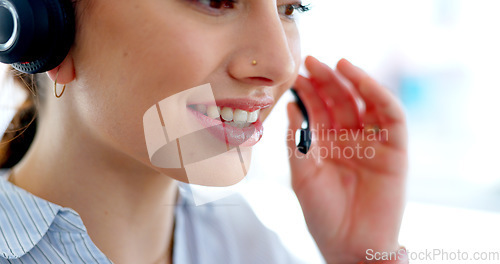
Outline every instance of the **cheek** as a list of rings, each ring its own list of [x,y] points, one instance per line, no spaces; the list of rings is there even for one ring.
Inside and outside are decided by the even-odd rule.
[[[102,6],[99,12],[109,14],[109,16],[93,16],[88,18],[89,22],[85,24],[86,28],[79,33],[78,39],[84,40],[75,51],[75,57],[79,88],[76,95],[79,114],[86,126],[92,128],[94,133],[116,148],[149,165],[149,159],[144,137],[143,116],[147,109],[164,99],[185,90],[206,83],[208,77],[220,62],[225,49],[221,44],[229,42],[223,41],[224,35],[206,29],[198,23],[190,22],[179,14],[166,14],[149,10],[141,15],[140,10],[131,11],[117,10],[113,11],[111,7]],[[173,118],[183,118],[173,113]]]
[[[299,70],[301,63],[301,52],[300,37],[295,27],[288,32],[288,45],[291,53],[294,59],[295,64],[294,73],[286,83],[280,86],[274,90],[273,94],[276,101],[277,102],[288,89],[292,88],[298,75]],[[262,119],[265,120],[270,113],[274,107],[270,109],[262,113]]]
[[[298,30],[296,26],[295,26],[289,31],[288,36],[288,44],[290,48],[290,52],[291,52],[294,59],[295,64],[295,68],[293,77],[291,79],[291,84],[294,84],[293,83],[297,77],[298,73],[301,63],[301,45],[300,36]]]

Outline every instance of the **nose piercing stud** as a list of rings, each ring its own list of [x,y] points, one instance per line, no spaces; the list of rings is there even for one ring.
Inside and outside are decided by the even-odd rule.
[[[252,63],[252,65],[255,65],[253,66],[257,65],[257,61],[255,60],[253,60]]]

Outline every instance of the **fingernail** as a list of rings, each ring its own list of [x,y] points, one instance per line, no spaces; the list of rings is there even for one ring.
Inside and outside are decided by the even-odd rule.
[[[313,60],[318,61],[319,61],[315,56],[309,55],[307,57]]]
[[[311,56],[310,57],[311,59],[309,60],[312,60],[313,64],[316,64],[328,66],[321,61],[315,57]]]
[[[365,71],[359,67],[355,65],[348,60],[346,60],[349,64],[351,66],[358,71],[362,73],[365,73]]]
[[[348,65],[345,65],[351,68],[356,68],[356,66],[347,59],[345,58],[343,58],[339,61],[346,61],[344,62]]]
[[[351,61],[345,58],[340,59],[343,60],[347,62],[348,64],[352,65],[352,63],[350,62]]]

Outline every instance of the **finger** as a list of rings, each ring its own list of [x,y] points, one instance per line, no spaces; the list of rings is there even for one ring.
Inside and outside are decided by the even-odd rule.
[[[377,113],[384,122],[395,122],[404,120],[404,116],[399,101],[389,90],[382,86],[361,69],[351,64],[348,60],[343,59],[338,62],[337,67],[340,73],[344,75],[348,80],[352,82],[365,102],[368,111],[369,110],[375,109]]]
[[[359,87],[361,80],[369,76],[369,75],[360,68],[356,66],[355,66],[347,60],[345,59],[341,59],[337,64],[337,68],[341,74],[347,78],[355,87]]]
[[[378,125],[384,134],[383,140],[385,144],[397,149],[405,149],[407,145],[407,130],[405,116],[403,109],[398,99],[388,90],[372,78],[369,77],[362,80],[359,86],[360,93],[365,100],[367,105],[371,105],[364,122],[367,125]]]
[[[332,114],[337,126],[343,128],[359,128],[362,117],[362,110],[364,110],[359,103],[360,97],[355,89],[339,77],[339,74],[325,64],[310,56],[306,58],[305,65],[311,75],[310,77],[315,87],[318,91],[327,107]]]
[[[403,112],[403,108],[400,102],[389,90],[382,86],[376,81],[370,77],[365,77],[361,82],[359,86],[359,92],[367,105],[372,111],[376,112],[377,116],[381,123],[388,124],[396,123],[405,121],[405,117]]]
[[[361,69],[351,64],[348,60],[343,59],[338,62],[337,68],[341,74],[351,81],[366,104],[366,113],[363,121],[365,125],[376,125],[390,133],[390,137],[386,142],[396,148],[405,148],[407,140],[405,116],[399,101],[390,91],[381,85]]]
[[[324,128],[328,128],[332,126],[333,122],[332,118],[326,108],[320,96],[316,91],[313,86],[310,80],[302,76],[298,76],[294,87],[305,106],[309,117],[311,127],[319,129]]]
[[[332,77],[335,82],[339,84],[339,88],[350,98],[345,100],[342,108],[336,109],[336,118],[342,118],[349,120],[344,123],[344,127],[349,128],[361,128],[366,111],[366,107],[363,100],[357,91],[350,82],[346,81],[341,75],[338,71],[332,71]]]

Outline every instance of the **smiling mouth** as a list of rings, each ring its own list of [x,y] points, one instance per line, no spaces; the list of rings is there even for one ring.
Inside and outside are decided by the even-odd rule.
[[[187,106],[207,117],[215,120],[219,120],[230,126],[240,128],[246,128],[257,122],[259,118],[260,113],[260,109],[252,111],[248,111],[236,108],[226,107],[228,106],[222,107],[214,105],[196,104],[192,104]]]
[[[227,99],[225,100],[219,100],[214,103],[191,103],[187,104],[187,108],[196,118],[210,133],[223,142],[229,147],[234,147],[239,146],[250,147],[259,142],[263,134],[263,127],[259,117],[262,110],[271,106],[275,102],[271,99],[255,100],[241,100]]]

